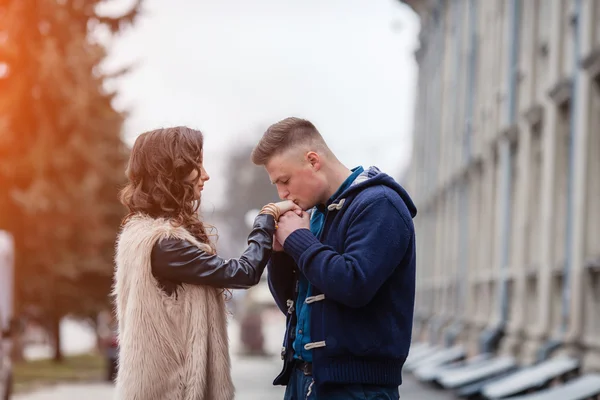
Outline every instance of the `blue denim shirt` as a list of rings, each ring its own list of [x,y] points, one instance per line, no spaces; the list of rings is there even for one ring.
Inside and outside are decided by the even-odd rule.
[[[305,299],[311,295],[311,285],[301,272],[299,278],[298,297],[296,301],[297,328],[296,337],[293,344],[294,352],[294,357],[308,362],[312,362],[312,355],[310,350],[305,350],[304,346],[311,342],[310,331],[310,304],[305,304]],[[319,204],[313,212],[310,223],[310,230],[315,237],[319,238],[324,225],[327,207]],[[334,200],[350,186],[357,176],[361,174],[364,170],[362,166],[360,166],[352,169],[352,173],[343,183],[328,201],[327,205],[331,204]]]

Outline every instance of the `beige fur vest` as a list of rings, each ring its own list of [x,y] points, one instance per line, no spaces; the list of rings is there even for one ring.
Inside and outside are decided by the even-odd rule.
[[[234,398],[234,390],[231,378],[225,303],[221,290],[205,286],[184,285],[178,289],[176,295],[169,296],[162,291],[151,271],[151,249],[159,239],[170,237],[184,239],[208,251],[208,246],[200,243],[185,229],[173,227],[168,220],[151,218],[139,215],[130,219],[125,225],[117,240],[115,282],[114,291],[119,328],[119,367],[116,383],[116,400],[229,400]]]

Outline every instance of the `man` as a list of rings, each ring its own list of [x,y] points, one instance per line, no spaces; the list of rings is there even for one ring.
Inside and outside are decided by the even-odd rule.
[[[282,355],[285,367],[273,384],[287,386],[285,400],[320,399],[398,399],[398,386],[402,383],[401,372],[410,347],[415,290],[415,235],[412,219],[416,214],[416,208],[406,191],[389,176],[372,167],[366,171],[359,167],[349,170],[333,154],[314,125],[308,121],[297,118],[288,118],[269,127],[251,154],[253,162],[265,167],[281,198],[294,201],[304,210],[312,209],[311,214],[286,213],[279,220],[274,251],[268,266],[268,282],[276,303],[287,316],[287,326]]]

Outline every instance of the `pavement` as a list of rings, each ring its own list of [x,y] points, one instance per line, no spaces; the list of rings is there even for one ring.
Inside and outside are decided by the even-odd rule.
[[[236,367],[239,372],[245,370],[244,376],[238,375],[233,377],[236,387],[236,400],[283,400],[284,388],[277,388],[270,385],[271,373],[274,364],[267,365],[260,362],[250,361],[241,366]],[[102,383],[95,384],[64,385],[25,395],[15,396],[14,400],[102,400],[113,399],[114,391],[112,384]],[[400,400],[451,400],[455,398],[446,393],[424,387],[408,377],[400,389]]]
[[[273,378],[280,372],[281,364],[279,354],[284,325],[284,319],[278,312],[265,315],[264,324],[265,348],[272,356],[260,357],[246,357],[240,355],[239,328],[238,324],[232,319],[229,326],[229,333],[231,345],[232,375],[236,391],[236,400],[282,400],[285,389],[281,387],[276,387],[272,385]],[[113,385],[109,383],[94,383],[92,384],[74,384],[57,386],[31,393],[14,396],[14,400],[103,400],[112,399],[114,395]],[[401,400],[449,400],[454,398],[446,393],[425,387],[412,379],[409,374],[405,374],[403,384],[400,389]],[[77,332],[66,333],[67,337],[78,333]]]

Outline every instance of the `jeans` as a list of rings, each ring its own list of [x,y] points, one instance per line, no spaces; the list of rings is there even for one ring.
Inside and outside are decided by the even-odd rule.
[[[319,391],[313,383],[313,377],[304,375],[302,371],[295,369],[293,372],[285,392],[284,400],[399,400],[399,394],[398,387],[365,385],[359,384],[343,385],[327,387]]]

